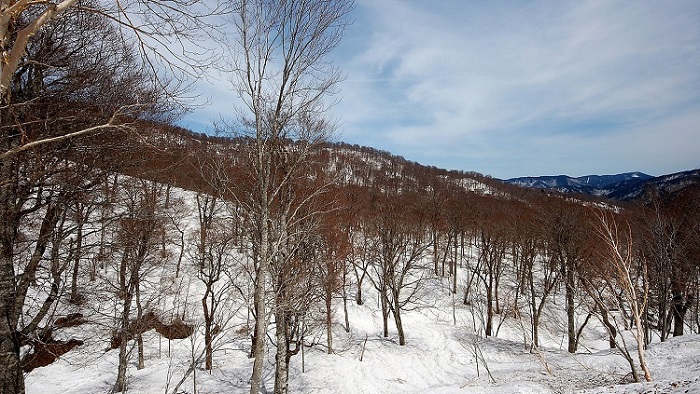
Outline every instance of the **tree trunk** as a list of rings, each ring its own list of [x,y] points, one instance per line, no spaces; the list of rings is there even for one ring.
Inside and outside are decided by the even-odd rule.
[[[128,356],[127,345],[131,335],[129,335],[129,321],[131,305],[131,294],[127,294],[125,297],[121,318],[121,322],[118,333],[120,339],[119,352],[119,358],[117,378],[112,392],[122,392],[126,391],[126,377],[128,362]]]
[[[287,327],[286,314],[282,309],[275,312],[275,323],[277,347],[275,357],[275,375],[274,394],[283,394],[287,393],[288,385],[288,348]]]
[[[349,314],[347,305],[348,305],[347,289],[347,285],[345,282],[346,278],[344,274],[343,295],[343,305],[344,313],[345,327],[345,331],[349,333],[350,331]]]
[[[399,338],[399,345],[402,346],[406,345],[405,335],[403,327],[402,322],[400,311],[400,307],[397,300],[392,310]]]
[[[669,325],[667,324],[668,320],[667,316],[668,316],[667,308],[666,297],[659,297],[658,314],[658,328],[660,332],[660,341],[665,342],[668,337]],[[660,294],[665,294],[664,292]]]
[[[142,329],[138,329],[136,334],[137,338],[138,354],[138,360],[137,369],[141,370],[141,369],[145,368],[144,345],[143,340]],[[140,297],[140,284],[137,282],[135,285],[135,298],[137,310],[137,321],[141,324],[145,324],[143,321],[143,312]]]
[[[568,347],[567,349],[569,353],[575,353],[577,349],[577,339],[575,323],[575,314],[574,293],[575,279],[572,267],[567,262],[566,271],[566,285],[565,283],[566,302],[567,324]]]
[[[0,392],[11,394],[21,394],[25,393],[23,372],[21,367],[19,353],[20,346],[13,329],[9,324],[6,313],[11,307],[6,300],[11,298],[0,297],[0,313],[2,313],[0,320]],[[11,287],[4,286],[6,283],[5,278],[0,278],[0,286],[3,296],[11,296]],[[0,275],[4,276],[4,273]]]
[[[388,319],[389,313],[388,302],[386,294],[386,287],[380,293],[382,314],[383,322],[383,337],[387,338],[389,336],[388,331]]]
[[[119,358],[117,379],[113,388],[113,392],[117,393],[126,391],[126,376],[128,360],[127,343],[128,341],[124,334],[120,334],[121,342],[119,348]]]
[[[488,281],[484,284],[486,284],[486,299],[487,303],[486,307],[487,311],[487,316],[485,330],[485,336],[491,336],[493,332],[494,300],[494,277],[495,273],[493,269],[493,264],[488,264],[488,272],[485,274],[488,275]]]
[[[692,303],[692,298],[689,297],[688,301],[684,302],[684,298],[681,292],[677,291],[673,291],[672,311],[673,315],[673,337],[684,335],[684,322],[687,311]]]
[[[361,281],[358,281],[357,285],[356,300],[356,304],[359,305],[363,305],[362,286],[362,285]]]
[[[539,314],[534,314],[533,317],[532,330],[533,340],[533,344],[535,348],[539,348],[539,321],[540,317]]]
[[[458,249],[456,243],[456,236],[455,238],[454,259],[453,258],[452,267],[452,276],[453,274],[452,283],[452,291],[453,295],[457,293],[457,269],[458,253]]]
[[[643,333],[643,329],[641,319],[640,309],[638,308],[639,304],[633,304],[632,307],[633,316],[635,320],[637,332],[635,336],[637,344],[637,351],[639,362],[644,374],[645,379],[648,383],[652,381],[652,377],[646,361],[645,354],[645,346]],[[644,297],[646,300],[646,295]]]
[[[332,344],[333,340],[332,335],[332,300],[331,295],[327,292],[325,301],[326,311],[326,323],[327,345],[327,354],[333,354],[333,348]]]
[[[603,322],[607,329],[609,334],[609,345],[610,349],[616,348],[616,341],[617,331],[614,324],[609,320],[609,315],[607,310],[601,307],[601,313]]]
[[[439,267],[438,263],[439,259],[439,235],[437,231],[438,230],[433,230],[433,253],[434,269],[434,273],[436,277],[439,275]]]
[[[211,373],[213,365],[212,326],[213,321],[213,313],[211,313],[207,304],[207,297],[210,291],[211,291],[210,286],[207,286],[207,290],[201,302],[203,307],[204,315],[205,323],[204,321],[205,337],[205,369]]]
[[[493,300],[492,287],[491,289],[492,284],[491,283],[487,289],[487,303],[486,307],[487,311],[487,317],[485,327],[485,336],[492,336],[493,316]]]
[[[126,375],[128,363],[128,359],[127,344],[130,339],[128,333],[130,309],[130,302],[131,304],[130,296],[126,296],[130,299],[124,301],[124,305],[122,313],[121,323],[118,334],[120,339],[119,352],[119,358],[117,378],[112,392],[122,392],[126,391]]]
[[[135,333],[130,331],[130,316],[134,294],[138,286],[139,274],[138,276],[139,267],[132,262],[131,270],[128,283],[126,280],[126,267],[129,259],[125,253],[121,262],[119,283],[120,281],[120,289],[123,293],[123,306],[118,333],[120,340],[120,344],[119,361],[117,378],[112,392],[122,392],[126,391],[126,376],[128,364],[128,357],[127,344],[133,337]],[[136,259],[143,257],[139,255]]]
[[[532,315],[531,319],[532,323],[532,336],[533,346],[538,349],[539,345],[539,319],[540,317],[538,312],[536,292],[534,284],[534,270],[531,264],[527,273],[527,279],[529,290],[530,300],[530,304]]]
[[[258,394],[261,385],[264,351],[266,322],[265,301],[265,282],[266,270],[262,270],[262,266],[257,269],[254,293],[254,301],[256,312],[254,337],[252,354],[254,358],[254,362],[251,380],[250,394]]]
[[[0,392],[8,394],[23,394],[25,390],[23,373],[20,361],[20,343],[15,331],[13,311],[16,296],[15,289],[15,276],[13,258],[14,236],[15,232],[13,227],[16,220],[12,207],[11,190],[11,174],[12,160],[8,158],[1,158],[0,163],[1,180],[0,185],[0,329]],[[9,143],[2,141],[2,151],[9,149]]]
[[[83,218],[80,218],[77,224],[76,232],[74,264],[72,273],[71,284],[71,301],[75,303],[79,303],[78,282],[78,277],[79,271],[80,261],[82,257],[82,246]]]

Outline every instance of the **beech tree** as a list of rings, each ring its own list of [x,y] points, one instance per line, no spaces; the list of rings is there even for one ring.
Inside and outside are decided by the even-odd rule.
[[[377,215],[374,221],[375,231],[377,238],[376,262],[373,266],[375,273],[373,281],[381,299],[384,327],[384,337],[388,336],[387,319],[389,312],[393,316],[399,338],[399,345],[405,345],[406,341],[402,318],[402,313],[417,301],[423,277],[419,265],[426,251],[433,243],[424,239],[427,229],[427,221],[424,214],[417,204],[418,200],[415,193],[405,192],[400,195],[384,196],[384,201],[379,203],[375,211]]]
[[[548,253],[556,262],[560,270],[565,289],[565,303],[567,319],[567,350],[571,353],[575,353],[578,347],[579,332],[581,328],[576,322],[576,297],[578,289],[578,268],[587,257],[591,223],[585,212],[585,208],[574,202],[569,202],[557,199],[550,199],[549,206],[550,208],[545,223],[545,227],[547,234]]]
[[[39,189],[39,184],[26,182],[31,178],[19,176],[25,164],[44,161],[59,152],[66,156],[78,154],[73,144],[77,138],[105,131],[113,132],[136,128],[139,119],[155,119],[172,107],[163,100],[176,84],[170,84],[162,71],[162,65],[170,65],[169,69],[184,71],[194,65],[192,54],[167,52],[165,43],[171,38],[190,41],[206,30],[205,14],[222,11],[210,1],[204,13],[193,10],[189,1],[145,0],[125,3],[121,2],[78,0],[49,0],[45,1],[1,0],[0,6],[0,95],[0,180],[0,216],[4,218],[0,230],[0,352],[0,389],[5,393],[24,393],[24,381],[19,363],[20,341],[12,317],[14,305],[22,300],[15,291],[17,266],[15,247],[18,224],[32,214],[22,204]],[[36,207],[44,208],[52,204],[39,194]],[[128,46],[127,42],[138,42],[137,47]]]
[[[698,288],[694,288],[698,273],[697,254],[700,237],[700,226],[697,219],[697,194],[689,190],[672,198],[653,191],[648,194],[650,201],[649,205],[641,210],[637,230],[641,252],[649,259],[650,272],[649,276],[653,306],[656,310],[661,341],[665,341],[669,335],[677,336],[683,334],[686,314],[696,300]]]
[[[366,194],[361,190],[348,184],[348,195],[346,200],[349,212],[348,241],[350,246],[347,257],[349,265],[352,267],[355,279],[355,301],[357,305],[363,305],[364,301],[363,294],[363,287],[364,281],[368,274],[369,268],[373,261],[377,238],[373,234],[371,225],[368,219],[368,199]]]
[[[132,54],[142,59],[142,63],[150,69],[151,82],[157,84],[162,93],[174,98],[184,92],[176,85],[184,81],[184,76],[196,74],[213,64],[216,57],[207,42],[221,42],[221,39],[206,41],[218,34],[217,23],[213,18],[224,14],[229,10],[223,1],[215,0],[194,7],[192,2],[185,0],[139,0],[126,3],[108,0],[50,0],[46,1],[2,0],[0,4],[0,47],[5,55],[0,60],[0,96],[2,111],[2,123],[13,121],[10,109],[21,102],[16,94],[26,77],[26,67],[32,65],[32,48],[41,38],[43,33],[57,25],[69,26],[83,24],[82,18],[112,25],[112,42],[136,42]],[[22,138],[8,138],[13,134],[4,134],[0,154],[0,159],[9,159],[20,152],[35,147],[98,132],[118,129],[128,125],[123,116],[132,117],[144,107],[164,104],[142,97],[137,101],[127,102],[115,101],[116,107],[107,118],[95,118],[87,124],[78,124],[64,130],[36,135],[26,135]],[[121,51],[104,56],[114,47],[105,49],[102,45],[108,41],[96,31],[99,36],[82,35],[86,30],[76,29],[64,36],[69,41],[76,41],[90,37],[93,42],[80,49],[83,55],[92,55],[91,59],[102,59],[111,57]],[[54,72],[58,69],[66,69],[66,64],[40,63],[40,68]],[[68,64],[70,72],[83,72],[80,67],[85,64]],[[181,43],[181,50],[176,52],[170,45],[173,41]],[[106,96],[92,95],[94,100],[105,99],[103,103],[110,103]],[[168,72],[178,80],[174,83],[166,76]],[[123,94],[131,94],[130,89],[122,89]],[[109,67],[120,68],[119,64],[113,63]],[[96,57],[99,52],[104,58]]]
[[[600,309],[604,322],[608,320],[606,303],[610,299],[616,300],[617,308],[621,309],[628,309],[632,317],[634,329],[633,334],[636,343],[637,357],[646,381],[652,380],[644,352],[646,347],[645,336],[645,318],[649,293],[646,260],[635,258],[635,250],[631,228],[620,228],[615,217],[611,213],[601,212],[597,214],[599,223],[596,227],[596,235],[601,243],[601,247],[598,252],[602,258],[598,266],[594,268],[595,275],[602,280],[603,289],[589,292],[594,298]],[[640,381],[634,362],[623,335],[616,336],[610,331],[611,341],[623,354],[629,363],[633,377],[636,382]],[[606,326],[610,330],[612,325],[608,322]]]
[[[448,201],[448,187],[450,180],[433,173],[428,173],[425,176],[429,183],[428,188],[429,196],[428,201],[429,221],[431,230],[433,253],[433,271],[435,276],[445,276],[445,265],[451,243],[453,240],[453,232],[447,230],[445,206]],[[443,245],[441,241],[441,236],[446,233],[448,237]]]
[[[458,267],[461,268],[464,264],[468,240],[468,234],[470,221],[469,212],[469,205],[472,204],[471,198],[467,192],[463,191],[454,191],[447,203],[446,210],[446,217],[450,236],[453,240],[453,246],[450,273],[452,276],[451,290],[453,294],[457,295],[458,275]]]
[[[325,306],[325,315],[327,346],[327,354],[333,354],[332,320],[333,316],[333,300],[337,293],[345,290],[346,285],[345,280],[348,268],[346,262],[350,247],[347,232],[343,227],[343,222],[340,210],[325,215],[320,227],[319,248],[319,260],[318,279],[323,291],[322,296]],[[346,297],[343,298],[346,323],[346,330],[348,323]]]
[[[167,217],[164,211],[163,186],[151,181],[124,178],[120,184],[120,205],[124,211],[118,216],[117,246],[119,260],[116,269],[115,294],[121,302],[121,309],[117,317],[117,324],[112,346],[119,347],[119,361],[117,377],[113,390],[115,392],[124,392],[127,387],[126,375],[129,359],[128,341],[136,339],[138,347],[138,369],[144,368],[143,340],[142,335],[144,328],[144,304],[142,295],[145,279],[149,271],[161,264],[166,256],[160,253],[160,242],[159,235],[164,231]],[[106,278],[106,283],[112,283],[112,276]],[[137,314],[134,318],[134,308]]]
[[[102,67],[125,53],[105,42],[105,48],[116,50],[110,53],[99,53],[104,58],[88,61],[84,50],[89,47],[88,38],[76,35],[81,32],[94,31],[95,35],[108,34],[109,29],[103,25],[91,23],[76,26],[68,22],[73,20],[74,14],[62,24],[51,25],[34,35],[30,45],[26,45],[22,60],[3,94],[0,124],[0,173],[0,215],[3,219],[0,229],[0,345],[0,388],[5,393],[24,393],[24,381],[19,360],[20,338],[17,332],[26,330],[13,316],[16,308],[23,309],[25,305],[22,286],[16,287],[24,274],[35,275],[33,266],[22,267],[18,256],[17,241],[21,226],[43,211],[49,215],[47,225],[24,232],[29,239],[43,244],[43,239],[51,239],[59,230],[55,225],[53,217],[74,201],[93,187],[99,178],[97,169],[103,163],[86,148],[82,159],[76,156],[72,145],[66,140],[47,145],[31,145],[30,141],[53,136],[74,125],[85,125],[91,117],[100,119],[100,111],[74,104],[79,99],[96,101],[113,99],[115,103],[124,102],[111,87],[111,94],[105,82],[127,82],[135,74],[119,79]],[[95,72],[94,78],[101,78],[105,81],[98,85],[91,85],[82,72]],[[12,19],[13,27],[19,28],[28,24],[22,13]],[[132,85],[135,94],[146,93],[135,78]],[[39,248],[37,258],[42,259],[50,249]],[[86,69],[79,72],[73,69],[77,65],[85,65]],[[50,300],[53,305],[60,297],[56,293]],[[75,250],[74,257],[79,260],[79,251]]]
[[[521,241],[520,248],[520,257],[525,278],[527,289],[529,294],[528,303],[530,308],[533,348],[539,348],[539,327],[542,314],[547,301],[550,296],[554,294],[556,287],[559,283],[561,270],[556,261],[552,256],[545,253],[546,249],[541,245],[542,239],[535,234],[534,238],[531,234]]]
[[[532,351],[539,349],[539,325],[545,306],[560,284],[561,268],[545,246],[547,242],[547,232],[545,224],[546,215],[543,210],[547,209],[546,199],[538,196],[530,196],[531,204],[523,205],[517,204],[514,212],[511,212],[509,229],[512,255],[516,271],[515,281],[519,294],[515,297],[522,296],[527,304],[532,342]],[[516,309],[518,307],[516,298]]]
[[[236,32],[234,53],[240,54],[235,58],[233,84],[242,101],[241,119],[235,130],[249,139],[251,188],[247,197],[241,195],[239,203],[246,215],[250,227],[254,234],[253,251],[256,260],[254,301],[256,313],[255,341],[253,354],[255,358],[251,378],[250,394],[260,391],[264,359],[264,342],[267,327],[265,297],[267,280],[272,262],[283,258],[284,246],[287,241],[290,221],[298,220],[299,207],[305,205],[288,194],[291,182],[301,175],[300,168],[310,153],[332,130],[332,125],[321,117],[329,106],[325,101],[342,77],[327,57],[337,45],[347,24],[352,2],[347,0],[317,2],[298,0],[274,2],[241,0],[236,2]],[[276,381],[275,392],[287,392],[286,381]]]
[[[228,236],[227,232],[219,217],[222,203],[214,196],[198,193],[196,199],[199,226],[194,244],[196,248],[195,253],[195,264],[197,268],[197,277],[204,285],[205,291],[201,300],[204,322],[205,369],[211,372],[213,364],[213,346],[214,336],[223,329],[219,310],[228,292],[230,281],[226,280],[222,281],[222,277],[225,273],[227,266],[232,265],[229,260],[232,250],[232,238]]]

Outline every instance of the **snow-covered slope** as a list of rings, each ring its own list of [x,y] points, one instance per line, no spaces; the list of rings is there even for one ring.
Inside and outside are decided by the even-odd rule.
[[[334,354],[326,354],[323,337],[308,338],[309,347],[291,360],[290,392],[295,393],[524,393],[629,393],[646,392],[685,393],[700,392],[700,336],[692,335],[672,339],[665,343],[654,343],[647,352],[654,382],[629,385],[628,365],[617,351],[607,349],[606,337],[600,325],[591,323],[583,335],[581,352],[570,355],[564,348],[560,307],[549,311],[543,324],[542,346],[539,351],[531,351],[525,316],[497,316],[502,323],[495,337],[484,337],[480,328],[481,311],[478,305],[465,305],[450,295],[446,281],[431,279],[425,285],[419,306],[404,315],[408,345],[398,346],[395,330],[390,330],[389,339],[381,336],[381,315],[374,294],[368,289],[365,305],[349,304],[350,331],[346,333],[342,326],[342,307],[336,310]],[[106,342],[94,336],[79,351],[71,352],[52,365],[37,369],[27,376],[27,393],[32,394],[88,394],[109,392],[114,381],[117,361],[115,351],[105,352]],[[168,341],[151,332],[145,336],[146,366],[142,371],[130,365],[129,392],[149,394],[171,392],[190,364],[193,356],[201,352],[202,333],[187,339]],[[232,330],[220,338],[214,360],[214,371],[210,374],[198,367],[176,393],[247,393],[252,361],[247,356],[250,339]],[[263,379],[268,391],[272,390],[272,353]],[[94,325],[80,328],[84,335],[99,331]]]

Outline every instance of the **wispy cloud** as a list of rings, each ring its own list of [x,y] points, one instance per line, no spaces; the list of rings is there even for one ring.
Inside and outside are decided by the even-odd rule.
[[[415,0],[356,0],[355,20],[334,56],[336,64],[348,74],[331,115],[342,123],[341,140],[380,148],[422,163],[453,169],[472,170],[502,178],[526,175],[609,173],[638,170],[659,174],[700,167],[700,71],[700,2],[694,0],[629,2],[604,0],[515,2],[511,1]],[[185,118],[182,123],[204,132],[220,117],[233,117],[237,99],[228,82],[228,75],[215,76],[213,83],[200,82],[198,90],[210,103]]]
[[[338,62],[348,73],[348,80],[343,84],[342,101],[336,110],[345,122],[344,139],[385,149],[428,164],[479,171],[501,177],[564,172],[578,175],[590,172],[610,172],[637,169],[653,172],[679,170],[700,165],[700,161],[670,156],[663,167],[644,160],[683,141],[682,146],[700,146],[700,131],[689,122],[674,122],[674,118],[693,118],[700,110],[700,2],[520,2],[407,1],[359,1],[355,22],[338,54]],[[655,132],[666,136],[652,145],[640,140]],[[666,129],[671,123],[694,130]],[[621,138],[637,140],[620,146]],[[617,143],[615,155],[606,144]],[[622,164],[622,157],[632,159]]]

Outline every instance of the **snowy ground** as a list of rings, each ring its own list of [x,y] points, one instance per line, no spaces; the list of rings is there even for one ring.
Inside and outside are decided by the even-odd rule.
[[[388,338],[381,337],[381,315],[370,291],[364,306],[350,305],[351,332],[346,333],[339,322],[335,330],[334,355],[326,354],[325,339],[317,338],[318,345],[306,349],[304,355],[299,354],[293,358],[290,374],[290,392],[307,393],[568,393],[700,393],[700,336],[688,335],[652,345],[647,353],[654,382],[638,384],[620,384],[630,381],[628,364],[617,352],[607,349],[606,337],[594,327],[585,333],[581,352],[573,355],[562,349],[562,333],[554,312],[543,325],[542,351],[531,353],[523,322],[514,318],[505,319],[496,337],[485,338],[478,334],[480,323],[474,316],[479,312],[458,302],[453,316],[451,295],[435,283],[420,308],[405,313],[406,346],[399,346],[394,329]],[[90,326],[85,326],[73,331],[74,337],[88,338],[87,343],[76,351],[69,353],[50,366],[37,369],[26,376],[28,394],[56,393],[81,394],[110,392],[116,376],[117,350],[107,351],[108,339],[93,336]],[[134,363],[129,367],[129,393],[170,393],[181,378],[192,357],[192,349],[201,350],[201,337],[172,341],[160,340],[157,334],[151,332],[146,335],[146,368],[138,371]],[[249,341],[244,335],[231,332],[222,338],[214,359],[215,367],[212,374],[196,369],[196,388],[191,375],[179,389],[178,393],[226,393],[247,392],[252,362],[247,357]],[[267,391],[271,392],[273,384],[272,353],[264,377]],[[341,308],[335,320],[343,321]]]

